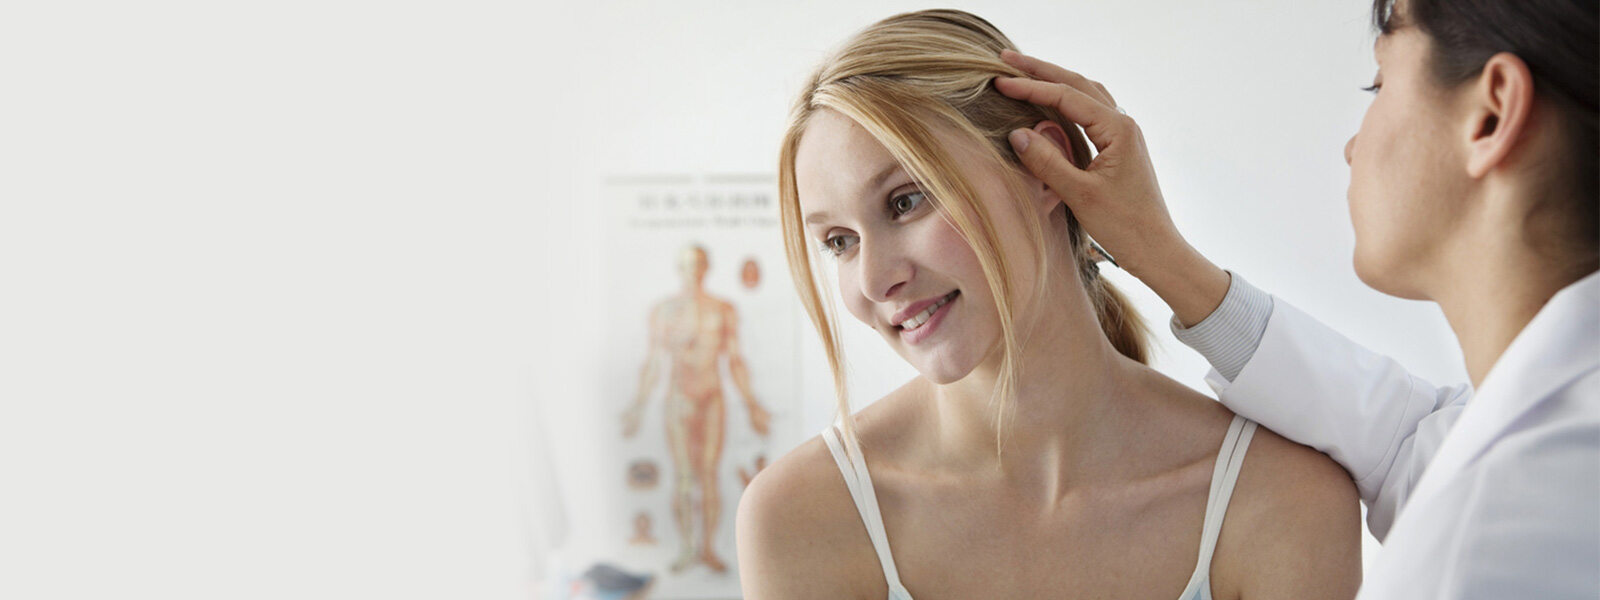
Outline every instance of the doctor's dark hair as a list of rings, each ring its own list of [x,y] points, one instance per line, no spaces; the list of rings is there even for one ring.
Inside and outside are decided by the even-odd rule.
[[[1429,69],[1437,85],[1454,86],[1479,75],[1489,58],[1504,51],[1515,55],[1525,63],[1534,78],[1535,98],[1549,101],[1564,120],[1570,162],[1564,173],[1571,201],[1563,205],[1564,198],[1552,199],[1549,205],[1538,208],[1561,213],[1546,217],[1576,225],[1585,256],[1585,272],[1594,270],[1598,259],[1593,256],[1600,244],[1600,125],[1597,121],[1597,106],[1600,100],[1600,35],[1597,31],[1600,9],[1595,0],[1374,0],[1373,23],[1383,35],[1406,26],[1415,26],[1430,38],[1432,46]]]
[[[1017,49],[996,27],[980,17],[958,10],[928,10],[891,16],[854,35],[810,76],[792,110],[779,155],[779,207],[786,254],[797,291],[823,343],[834,378],[835,394],[847,447],[855,443],[837,323],[818,289],[828,288],[804,233],[795,168],[800,141],[811,118],[821,110],[833,110],[854,121],[881,143],[927,193],[930,201],[972,247],[999,312],[1001,369],[994,393],[996,430],[1003,432],[1018,382],[1026,326],[1017,310],[1024,294],[1032,293],[1033,306],[1049,306],[1049,299],[1040,297],[1047,277],[1076,275],[1106,338],[1121,355],[1146,363],[1148,332],[1128,299],[1099,273],[1089,240],[1069,210],[1065,212],[1074,265],[1059,265],[1047,255],[1046,222],[1026,206],[1032,192],[1023,177],[1026,171],[1007,140],[1008,132],[1049,120],[1063,126],[1073,162],[1082,169],[1090,159],[1089,146],[1080,129],[1054,110],[1003,96],[990,83],[996,76],[1027,76],[998,57],[1003,49]],[[979,153],[975,167],[1003,172],[1007,198],[981,202],[974,183],[963,176],[963,161],[938,133],[945,133]],[[1001,238],[1021,238],[1029,242],[1039,273],[1033,290],[1018,290],[1019,257],[1001,252]],[[996,211],[1016,211],[1024,224],[1023,231],[1000,230]]]

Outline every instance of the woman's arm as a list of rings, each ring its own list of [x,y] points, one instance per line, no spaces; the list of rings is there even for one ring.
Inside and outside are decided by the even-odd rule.
[[[1210,262],[1185,242],[1168,215],[1137,123],[1115,109],[1115,101],[1103,86],[1052,64],[1008,51],[1002,58],[1039,79],[997,78],[994,85],[1007,96],[1051,106],[1081,126],[1100,152],[1084,170],[1074,166],[1050,143],[1031,143],[1039,135],[1025,129],[1013,133],[1012,144],[1026,166],[1054,190],[1072,190],[1060,195],[1087,231],[1132,274],[1148,285],[1174,310],[1179,339],[1185,339],[1184,324],[1193,323],[1195,330],[1212,330],[1207,344],[1193,343],[1218,370],[1207,379],[1227,407],[1295,441],[1325,452],[1350,472],[1369,507],[1369,527],[1381,539],[1471,393],[1468,387],[1438,388],[1406,372],[1395,361],[1367,350],[1287,304],[1255,291]],[[1267,310],[1248,309],[1266,304]]]

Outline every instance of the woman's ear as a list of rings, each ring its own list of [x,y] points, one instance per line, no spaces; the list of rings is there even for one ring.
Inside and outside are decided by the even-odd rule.
[[[1075,157],[1070,145],[1067,141],[1066,133],[1060,125],[1052,121],[1046,120],[1039,123],[1033,127],[1033,130],[1053,142],[1064,154],[1070,163],[1076,165]]]
[[[1052,121],[1046,120],[1039,123],[1033,127],[1034,131],[1052,142],[1056,147],[1060,149],[1071,164],[1076,164],[1071,146],[1067,142],[1065,130],[1058,124]],[[1047,215],[1064,203],[1055,189],[1050,189],[1040,180],[1038,184],[1041,188],[1039,197],[1040,209]]]

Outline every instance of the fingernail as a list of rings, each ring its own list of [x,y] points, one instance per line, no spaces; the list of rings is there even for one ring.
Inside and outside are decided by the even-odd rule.
[[[1008,136],[1009,140],[1016,152],[1021,153],[1026,151],[1030,141],[1028,134],[1026,129],[1019,128],[1011,132]]]

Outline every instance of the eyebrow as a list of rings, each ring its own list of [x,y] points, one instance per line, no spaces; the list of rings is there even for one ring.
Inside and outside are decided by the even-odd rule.
[[[831,218],[831,214],[824,211],[810,213],[810,214],[805,217],[804,222],[807,224],[814,224]]]
[[[874,190],[879,189],[889,177],[902,170],[901,165],[896,161],[892,161],[871,178],[862,186],[858,194],[864,196]],[[803,221],[807,224],[813,224],[831,218],[831,214],[825,211],[819,211],[808,214]]]

